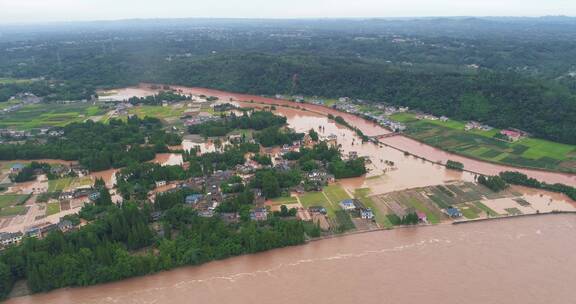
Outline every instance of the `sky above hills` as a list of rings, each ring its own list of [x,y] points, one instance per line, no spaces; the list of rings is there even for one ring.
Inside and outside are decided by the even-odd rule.
[[[559,15],[576,16],[576,0],[570,0],[292,0],[288,1],[280,0],[110,0],[0,0],[0,23],[32,23],[54,21],[107,20],[139,18],[175,18],[198,17],[231,18],[327,18],[350,17],[411,17],[434,16],[534,16]]]

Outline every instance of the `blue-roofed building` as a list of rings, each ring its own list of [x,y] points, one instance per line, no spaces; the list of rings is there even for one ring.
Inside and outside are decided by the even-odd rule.
[[[345,210],[355,210],[356,208],[356,206],[353,200],[351,199],[347,199],[340,202],[340,206]]]
[[[100,193],[98,192],[91,192],[93,193],[89,194],[89,198],[91,201],[95,201],[99,199],[100,197]]]
[[[365,219],[370,220],[374,219],[374,214],[371,208],[364,208],[360,210],[360,214],[362,219]]]
[[[22,171],[25,167],[23,164],[17,163],[13,165],[12,165],[10,170],[12,174],[13,173],[18,173]]]
[[[185,199],[185,203],[188,204],[196,204],[203,199],[203,195],[201,194],[190,194],[192,195],[188,195]]]
[[[454,218],[462,217],[462,213],[461,212],[458,208],[454,207],[450,207],[443,210],[445,214],[447,214],[449,217]]]

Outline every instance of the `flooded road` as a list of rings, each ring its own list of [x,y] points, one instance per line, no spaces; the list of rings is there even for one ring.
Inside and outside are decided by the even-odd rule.
[[[301,246],[274,250],[269,252],[219,261],[196,267],[189,267],[120,282],[85,288],[67,289],[6,301],[11,304],[90,303],[269,303],[369,303],[503,303],[572,303],[576,292],[572,286],[576,273],[576,257],[570,253],[576,250],[576,215],[546,215],[459,225],[442,225],[424,228],[373,232],[320,241]]]

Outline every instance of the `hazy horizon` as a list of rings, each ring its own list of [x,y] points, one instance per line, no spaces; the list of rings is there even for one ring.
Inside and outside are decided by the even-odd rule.
[[[280,3],[262,0],[215,0],[208,2],[177,0],[166,0],[161,2],[128,0],[120,1],[100,0],[0,0],[0,24],[28,24],[52,22],[103,21],[138,19],[222,18],[243,19],[323,19],[346,18],[411,18],[434,17],[532,17],[555,16],[576,16],[576,1],[564,0],[406,0],[401,2],[389,0],[358,0],[352,3],[346,0],[294,0]]]

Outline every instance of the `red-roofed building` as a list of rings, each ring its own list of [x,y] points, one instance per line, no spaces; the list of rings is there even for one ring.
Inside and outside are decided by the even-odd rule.
[[[509,140],[513,141],[517,141],[522,138],[523,134],[520,132],[512,130],[503,130],[500,132],[503,136],[504,134]]]
[[[420,211],[417,211],[417,215],[420,222],[427,223],[428,223],[427,221],[427,217],[425,213]]]

